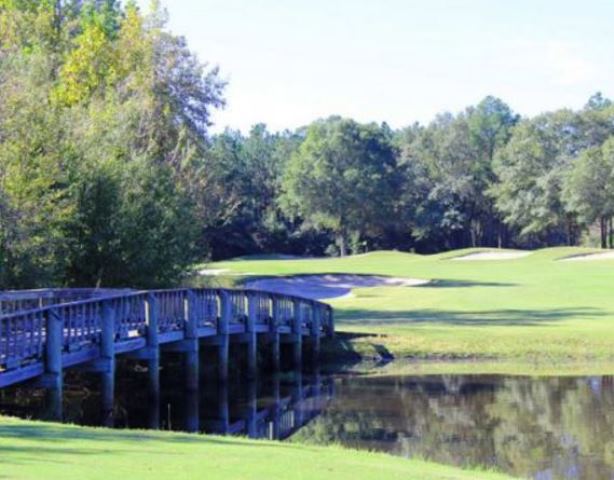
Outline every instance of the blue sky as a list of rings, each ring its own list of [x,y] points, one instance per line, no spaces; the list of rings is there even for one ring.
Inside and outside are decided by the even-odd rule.
[[[184,35],[200,59],[220,66],[222,74],[230,83],[226,91],[227,107],[214,115],[215,131],[228,126],[246,131],[253,123],[263,122],[275,130],[302,126],[317,118],[337,114],[363,121],[386,121],[394,127],[401,127],[417,121],[428,123],[439,111],[458,111],[490,94],[500,97],[519,113],[529,115],[566,106],[579,109],[593,92],[600,90],[607,96],[614,95],[614,0],[608,0],[195,0],[161,0],[170,15],[169,28],[176,34]]]

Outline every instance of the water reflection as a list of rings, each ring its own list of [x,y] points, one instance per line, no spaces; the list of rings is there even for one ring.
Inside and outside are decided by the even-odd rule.
[[[67,380],[63,398],[58,398],[57,391],[37,389],[32,387],[18,387],[0,391],[0,414],[48,420],[62,420],[69,423],[120,428],[145,428],[207,433],[242,435],[252,438],[285,439],[319,415],[334,395],[334,383],[330,377],[317,374],[305,375],[298,373],[282,376],[272,376],[259,382],[220,384],[204,381],[198,391],[184,389],[175,368],[168,364],[162,371],[159,391],[152,390],[151,376],[146,368],[119,372],[114,397],[109,397],[108,378],[103,375],[98,380],[91,375],[77,374]]]
[[[337,382],[333,401],[322,415],[293,438],[321,443],[339,443],[353,447],[385,451],[407,457],[425,457],[439,462],[458,465],[481,465],[495,468],[526,478],[545,479],[614,479],[614,377],[571,378],[567,377],[533,378],[492,376],[444,376],[347,378]]]
[[[244,435],[253,438],[294,439],[322,444],[337,443],[352,447],[383,451],[407,457],[425,457],[441,463],[491,467],[522,477],[540,479],[614,479],[614,376],[529,378],[508,376],[459,375],[377,377],[348,376],[333,378],[327,376],[298,374],[264,379],[259,382],[231,383],[223,386],[203,379],[199,391],[186,391],[180,363],[163,364],[159,375],[153,375],[148,364],[124,365],[118,370],[113,398],[103,379],[91,374],[75,374],[67,379],[63,398],[57,398],[45,391],[22,387],[0,391],[0,413],[30,418],[55,418],[59,411],[65,421],[80,424],[113,426],[119,428],[143,428]]]

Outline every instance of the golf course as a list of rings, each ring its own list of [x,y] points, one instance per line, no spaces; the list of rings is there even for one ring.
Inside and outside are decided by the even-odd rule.
[[[328,300],[335,309],[336,326],[340,334],[334,347],[358,354],[363,358],[401,358],[428,361],[425,368],[440,371],[448,369],[491,372],[499,369],[528,372],[537,367],[554,371],[570,369],[609,369],[614,357],[614,296],[611,291],[614,280],[614,262],[610,259],[589,259],[588,255],[599,251],[582,248],[560,247],[537,250],[526,255],[469,261],[469,257],[489,249],[468,249],[433,255],[422,255],[386,251],[333,259],[241,259],[207,265],[238,284],[249,283],[250,278],[303,275],[340,274],[373,275],[428,280],[428,282],[413,286],[381,286],[353,289],[350,295]],[[587,261],[569,261],[584,255]]]
[[[614,107],[613,33],[614,1],[441,1],[53,0],[0,0],[0,480],[614,480]]]

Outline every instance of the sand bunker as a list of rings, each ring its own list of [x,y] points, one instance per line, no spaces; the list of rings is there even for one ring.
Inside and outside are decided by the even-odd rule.
[[[377,276],[342,274],[328,274],[326,275],[306,275],[255,280],[246,283],[245,287],[271,292],[299,296],[312,299],[326,299],[342,297],[351,295],[351,289],[358,288],[387,286],[392,287],[409,287],[423,285],[429,282],[429,280]]]
[[[230,270],[226,269],[202,269],[198,271],[198,274],[204,276],[218,276],[228,272]]]
[[[252,272],[232,272],[228,269],[203,269],[198,271],[199,276],[218,276],[222,275],[227,276],[251,276],[256,274]]]
[[[452,260],[459,261],[473,261],[496,260],[509,260],[521,258],[525,257],[531,254],[531,252],[517,251],[506,251],[502,252],[494,251],[489,252],[481,252],[473,253],[466,255],[452,258]]]
[[[561,259],[561,261],[585,261],[608,260],[614,260],[614,251],[607,251],[609,252],[596,253],[592,253],[572,256]]]

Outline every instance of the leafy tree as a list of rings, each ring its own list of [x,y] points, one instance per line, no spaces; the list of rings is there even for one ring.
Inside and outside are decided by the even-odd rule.
[[[552,113],[544,114],[532,119],[523,121],[516,127],[508,144],[498,152],[495,169],[499,182],[490,189],[494,196],[498,210],[502,213],[507,224],[519,228],[521,234],[524,238],[531,237],[556,243],[564,239],[569,245],[576,241],[576,227],[574,217],[565,210],[562,198],[562,190],[564,179],[569,170],[571,160],[580,150],[581,131],[578,127],[578,116],[568,109]]]
[[[165,31],[159,10],[144,18],[132,1],[123,9],[114,1],[50,1],[24,2],[7,0],[0,3],[0,105],[0,178],[1,204],[0,223],[12,226],[0,234],[0,283],[13,287],[61,284],[150,286],[174,283],[195,257],[195,241],[197,237],[197,161],[205,149],[211,110],[222,105],[224,82],[219,80],[217,69],[199,63],[182,40]]]
[[[614,215],[614,137],[607,141],[600,147],[595,147],[585,150],[574,162],[569,175],[566,179],[564,192],[567,209],[578,216],[579,221],[586,225],[599,221],[602,248],[607,248],[609,239],[609,247],[613,248],[612,219]]]
[[[296,154],[292,156],[284,176],[284,196],[282,200],[286,211],[297,215],[310,225],[330,229],[336,236],[341,255],[347,254],[349,238],[353,234],[362,237],[377,234],[392,218],[392,202],[394,198],[394,172],[396,165],[395,153],[390,136],[380,127],[374,124],[362,125],[352,120],[333,117],[327,120],[316,122],[309,127],[306,138]]]

